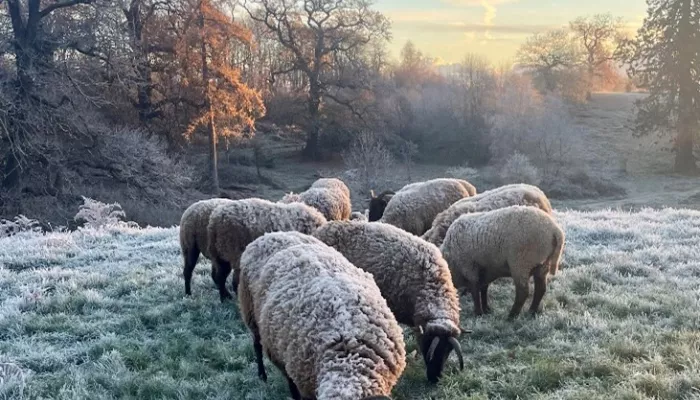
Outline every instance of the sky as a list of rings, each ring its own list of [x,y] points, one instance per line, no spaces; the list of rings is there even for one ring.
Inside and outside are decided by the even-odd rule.
[[[640,26],[646,13],[646,0],[376,0],[375,6],[392,20],[392,39],[390,50],[393,56],[398,57],[401,47],[410,39],[421,51],[437,59],[439,63],[459,62],[468,53],[480,54],[495,63],[505,63],[513,60],[519,46],[528,36],[541,31],[564,26],[577,17],[603,13],[610,13],[623,18],[629,31],[635,31]]]

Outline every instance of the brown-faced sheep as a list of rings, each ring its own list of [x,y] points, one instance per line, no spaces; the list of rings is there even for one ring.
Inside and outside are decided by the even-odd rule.
[[[565,235],[562,229],[550,215],[535,207],[519,206],[512,206],[493,211],[461,215],[449,228],[441,249],[450,269],[455,286],[459,289],[469,289],[474,302],[474,314],[479,315],[490,312],[487,300],[488,285],[494,280],[503,277],[512,277],[516,288],[516,298],[509,315],[509,319],[515,318],[520,312],[529,294],[529,278],[534,275],[535,291],[530,309],[532,313],[538,312],[540,303],[546,291],[548,273],[554,275],[558,270],[565,242]]]
[[[291,232],[267,234],[251,243],[241,257],[241,278],[238,296],[243,319],[252,334],[259,376],[263,381],[267,379],[262,357],[263,350],[271,361],[285,375],[293,399],[342,400],[387,399],[405,368],[405,346],[401,329],[387,305],[371,275],[354,266],[338,252],[315,239]]]

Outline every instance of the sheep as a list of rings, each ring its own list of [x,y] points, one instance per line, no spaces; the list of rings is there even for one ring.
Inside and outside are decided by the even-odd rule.
[[[179,237],[181,249],[184,260],[184,269],[183,273],[185,281],[185,291],[186,295],[191,295],[191,284],[192,274],[201,252],[206,258],[211,259],[208,250],[208,237],[207,228],[210,216],[214,209],[220,205],[232,203],[233,200],[218,198],[213,198],[196,202],[187,208],[181,217]],[[214,269],[212,269],[212,278],[216,283],[216,277]]]
[[[445,210],[457,201],[470,196],[470,192],[467,188],[468,183],[464,180],[441,178],[428,181],[415,183],[406,186],[396,193],[388,202],[380,221],[396,226],[418,236],[422,235],[430,228],[435,217],[441,212]],[[377,201],[370,202],[370,214],[373,208],[381,208]]]
[[[327,220],[346,220],[350,219],[352,207],[349,189],[342,181],[334,178],[330,179],[325,178],[315,181],[309,189],[299,194],[290,193],[284,196],[279,203],[285,203],[300,202],[315,208],[321,212]]]
[[[338,190],[342,192],[349,198],[351,197],[350,191],[346,184],[342,180],[335,178],[320,178],[314,182],[311,186],[311,188],[322,188]]]
[[[251,243],[241,256],[241,276],[238,297],[242,317],[251,334],[260,379],[267,380],[262,354],[264,349],[269,359],[285,376],[293,399],[344,400],[390,399],[389,395],[405,368],[405,347],[401,328],[388,307],[371,275],[354,266],[338,252],[315,239],[295,232],[278,232],[264,235]]]
[[[395,192],[390,190],[385,191],[376,196],[373,190],[370,193],[369,206],[367,215],[370,222],[372,222],[380,220],[388,204],[391,199],[395,194]]]
[[[310,234],[327,221],[320,212],[311,207],[301,203],[282,204],[255,198],[235,201],[218,207],[211,214],[207,228],[208,236],[208,251],[211,257],[213,268],[216,278],[216,282],[222,302],[232,297],[225,285],[228,276],[233,269],[233,278],[232,287],[235,292],[238,282],[240,256],[248,244],[265,233],[279,231],[297,231]]]
[[[490,312],[487,299],[488,285],[493,281],[501,277],[512,277],[516,288],[516,298],[507,319],[513,320],[519,314],[529,294],[529,278],[534,275],[535,291],[530,310],[533,314],[539,312],[539,305],[546,291],[548,273],[553,275],[557,273],[565,242],[565,234],[553,217],[538,208],[525,206],[512,206],[492,211],[461,215],[449,228],[441,248],[443,255],[449,266],[455,286],[459,289],[466,289],[470,291],[474,302],[474,312],[477,316]]]
[[[451,224],[459,217],[464,214],[479,212],[484,212],[515,205],[520,205],[537,207],[549,214],[553,213],[550,202],[547,197],[538,187],[526,184],[515,184],[503,186],[489,191],[484,192],[473,197],[463,199],[453,204],[446,210],[437,215],[432,224],[432,227],[421,237],[439,247],[442,243],[446,233]]]
[[[344,221],[327,223],[312,235],[339,251],[354,265],[372,274],[387,303],[399,322],[413,327],[425,361],[428,380],[433,383],[438,381],[450,352],[454,349],[463,370],[463,362],[460,344],[457,339],[461,332],[459,322],[460,314],[459,297],[453,284],[448,265],[437,247],[388,223]]]

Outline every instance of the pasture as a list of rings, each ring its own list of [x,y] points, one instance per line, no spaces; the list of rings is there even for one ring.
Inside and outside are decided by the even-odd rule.
[[[287,383],[270,363],[268,384],[257,380],[252,344],[234,303],[221,304],[209,275],[209,261],[201,259],[193,280],[193,297],[185,298],[177,228],[114,228],[42,235],[26,233],[0,240],[0,399],[253,399],[279,400],[288,398]],[[494,314],[477,319],[471,315],[471,299],[462,297],[462,326],[474,330],[460,339],[465,357],[465,370],[460,374],[453,355],[443,380],[434,387],[426,382],[422,358],[415,353],[416,345],[406,328],[408,366],[393,395],[397,399],[700,399],[700,212],[674,209],[646,210],[633,213],[606,210],[589,212],[562,211],[555,214],[568,234],[564,261],[559,274],[551,279],[542,315],[533,319],[525,314],[511,324],[504,319],[515,295],[511,279],[496,282],[491,292]]]

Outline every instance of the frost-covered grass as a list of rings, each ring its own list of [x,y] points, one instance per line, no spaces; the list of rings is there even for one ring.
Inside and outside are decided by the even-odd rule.
[[[286,399],[288,391],[282,376],[268,363],[269,379],[267,385],[257,379],[252,346],[234,303],[220,304],[209,275],[209,263],[203,260],[196,270],[192,298],[185,298],[176,229],[119,229],[49,234],[26,233],[0,240],[0,399],[39,398],[76,399]],[[544,301],[544,313],[536,319],[524,316],[510,324],[504,319],[513,299],[512,281],[505,279],[491,291],[495,314],[477,320],[471,316],[471,300],[463,298],[463,325],[475,331],[461,339],[467,365],[460,374],[453,357],[445,379],[433,388],[427,384],[421,360],[411,355],[406,372],[395,390],[395,399],[696,399],[700,397],[700,212],[682,210],[646,211],[634,214],[606,211],[589,213],[565,212],[557,214],[569,237],[563,269],[553,280]],[[406,330],[409,354],[416,345]]]

